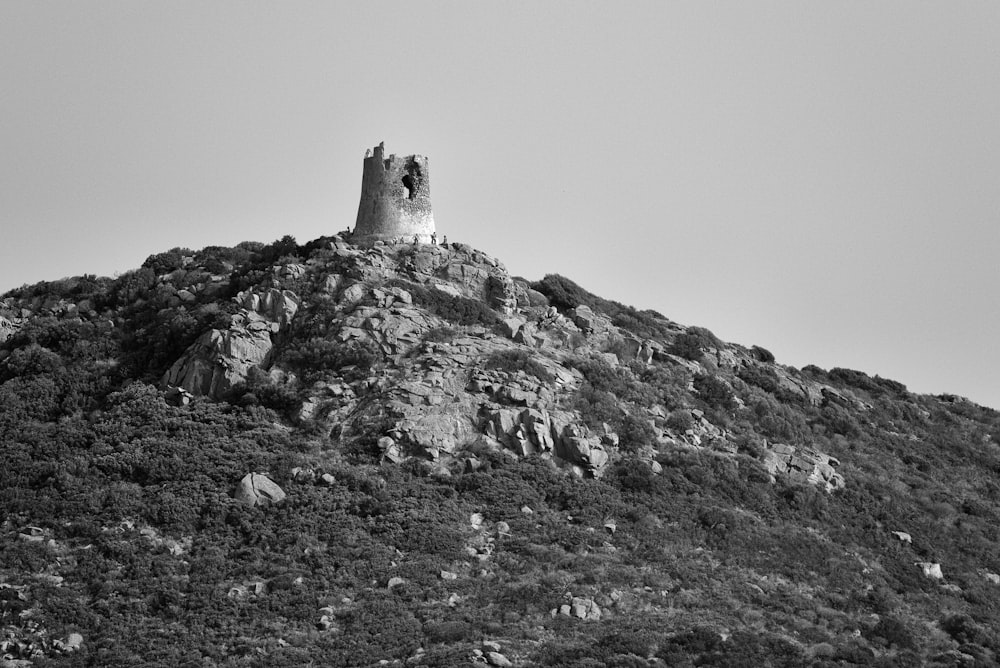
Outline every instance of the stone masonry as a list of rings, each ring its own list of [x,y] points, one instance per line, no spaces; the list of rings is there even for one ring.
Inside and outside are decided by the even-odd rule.
[[[431,243],[435,228],[430,197],[428,160],[425,156],[413,155],[398,157],[394,154],[384,158],[384,143],[380,143],[364,160],[362,189],[357,218],[352,241],[363,246],[370,246],[376,241],[414,243]]]

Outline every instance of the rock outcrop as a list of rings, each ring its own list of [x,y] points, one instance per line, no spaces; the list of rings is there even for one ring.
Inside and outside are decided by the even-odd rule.
[[[180,388],[192,394],[219,398],[236,384],[245,381],[251,368],[267,368],[276,335],[287,327],[302,303],[291,290],[271,289],[261,292],[242,292],[234,299],[245,307],[234,316],[227,330],[214,329],[202,335],[168,370],[162,381],[164,386]]]
[[[204,395],[216,398],[220,397],[234,385],[245,380],[251,367],[266,367],[272,347],[272,324],[261,316],[247,312],[241,316],[234,317],[233,323],[228,330],[214,329],[202,335],[168,371],[163,380],[164,385],[182,388],[195,395]]]
[[[839,464],[838,460],[826,454],[802,447],[797,448],[787,444],[773,444],[764,456],[764,464],[771,475],[787,475],[792,481],[822,486],[828,493],[844,487],[844,478],[834,470]]]

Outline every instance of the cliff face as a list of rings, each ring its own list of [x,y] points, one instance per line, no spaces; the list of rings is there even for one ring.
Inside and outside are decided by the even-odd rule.
[[[782,367],[766,349],[723,343],[706,330],[599,298],[558,275],[532,283],[510,276],[501,262],[464,244],[376,244],[366,249],[334,236],[299,245],[293,241],[162,252],[120,278],[79,277],[21,288],[0,297],[0,420],[7,463],[0,473],[5,516],[0,543],[0,603],[7,655],[121,666],[154,654],[172,662],[236,663],[251,654],[293,666],[322,658],[338,665],[369,665],[384,660],[411,664],[642,665],[988,665],[1000,650],[994,601],[1000,582],[998,555],[1000,423],[997,413],[953,396],[915,396],[899,383],[846,369]],[[142,630],[173,627],[169,638]]]

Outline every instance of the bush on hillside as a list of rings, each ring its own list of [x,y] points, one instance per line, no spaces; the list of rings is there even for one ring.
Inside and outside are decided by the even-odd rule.
[[[486,369],[499,370],[511,374],[522,372],[544,383],[551,383],[555,380],[554,376],[527,351],[518,349],[509,349],[494,352],[487,359],[484,366]]]
[[[390,280],[386,285],[404,288],[412,296],[414,303],[425,308],[439,317],[458,325],[468,326],[479,325],[487,327],[493,327],[499,323],[499,318],[495,311],[481,301],[448,294],[443,291],[400,280]]]
[[[696,374],[693,380],[694,387],[701,399],[711,407],[729,411],[736,407],[735,397],[729,385],[715,376],[704,374]]]
[[[286,347],[281,356],[281,360],[303,378],[304,383],[310,384],[335,372],[348,382],[367,378],[371,372],[371,368],[381,357],[381,352],[374,342],[357,340],[344,342],[317,337],[301,341],[293,341]]]
[[[700,361],[704,353],[703,348],[706,342],[699,334],[692,332],[685,332],[677,335],[668,349],[670,353],[691,361]]]

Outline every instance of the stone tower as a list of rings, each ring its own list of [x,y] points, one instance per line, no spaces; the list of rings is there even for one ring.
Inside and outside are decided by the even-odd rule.
[[[411,155],[400,158],[394,155],[384,158],[384,143],[380,143],[373,152],[369,151],[364,160],[362,187],[359,208],[352,241],[362,245],[371,244],[378,240],[392,241],[400,238],[409,243],[416,237],[420,243],[430,243],[435,230],[429,190],[429,171],[427,158],[419,155]]]

